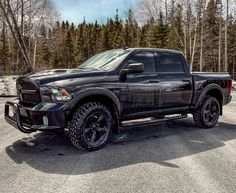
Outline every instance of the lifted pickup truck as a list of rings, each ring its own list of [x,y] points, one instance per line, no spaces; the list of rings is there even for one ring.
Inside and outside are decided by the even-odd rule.
[[[71,141],[75,147],[83,147],[89,150],[95,150],[101,148],[108,140],[111,133],[118,132],[120,127],[124,127],[133,126],[137,124],[153,124],[153,122],[157,122],[183,118],[187,117],[187,114],[193,114],[193,118],[197,126],[204,128],[210,128],[216,125],[221,114],[222,116],[222,106],[227,104],[231,101],[232,81],[230,75],[226,73],[190,73],[184,56],[181,52],[172,50],[139,48],[131,49],[120,49],[103,52],[92,57],[75,69],[60,69],[40,72],[18,78],[16,85],[17,89],[17,99],[12,102],[7,102],[5,106],[5,118],[7,122],[25,133],[30,133],[36,131],[62,130],[68,127]],[[126,120],[133,120],[148,117],[157,117],[151,121],[130,123]]]

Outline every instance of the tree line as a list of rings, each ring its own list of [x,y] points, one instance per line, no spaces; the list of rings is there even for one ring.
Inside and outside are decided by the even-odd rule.
[[[188,0],[184,1],[164,0],[141,0],[137,9],[127,9],[126,18],[120,18],[118,9],[113,18],[109,18],[105,24],[96,23],[89,23],[85,20],[77,26],[67,21],[62,21],[58,19],[58,14],[48,0],[17,0],[19,5],[25,2],[24,9],[28,9],[27,3],[44,3],[45,7],[40,6],[41,12],[33,14],[36,19],[29,20],[28,14],[33,13],[25,11],[22,15],[22,10],[21,5],[17,7],[18,12],[18,17],[16,17],[17,27],[13,29],[13,34],[9,32],[9,25],[6,21],[6,17],[2,17],[2,28],[0,36],[0,74],[26,73],[28,71],[55,68],[72,68],[77,66],[85,60],[95,54],[107,50],[126,47],[149,47],[173,49],[182,51],[185,55],[192,71],[209,71],[218,72],[229,71],[233,76],[235,71],[236,53],[236,18],[234,12],[226,5],[234,1],[208,0]],[[25,46],[25,51],[27,55],[28,63],[22,55],[22,51],[13,35],[16,31],[17,29]],[[12,7],[14,5],[7,5],[7,0],[0,0],[1,2],[5,1],[5,6]],[[46,18],[45,13],[50,13]],[[23,16],[23,21],[19,20]]]

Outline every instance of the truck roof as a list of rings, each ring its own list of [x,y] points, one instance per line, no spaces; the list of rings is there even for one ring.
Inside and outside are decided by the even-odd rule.
[[[126,49],[132,51],[139,50],[137,51],[141,50],[139,51],[145,50],[154,51],[165,52],[169,52],[174,53],[183,54],[183,52],[176,50],[169,49],[155,48],[128,48]]]

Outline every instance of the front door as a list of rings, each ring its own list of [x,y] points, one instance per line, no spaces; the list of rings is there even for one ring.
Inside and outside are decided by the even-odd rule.
[[[156,72],[156,64],[155,59],[154,52],[150,51],[138,51],[131,56],[128,60],[126,66],[132,63],[144,63],[144,73],[135,73],[127,74],[127,79],[121,83],[120,96],[120,100],[122,107],[122,114],[123,116],[141,113],[142,112],[147,112],[156,109],[159,103],[160,87],[159,78]]]

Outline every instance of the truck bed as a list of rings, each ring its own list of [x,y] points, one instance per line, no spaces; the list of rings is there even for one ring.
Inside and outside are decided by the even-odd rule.
[[[222,103],[225,104],[226,104],[228,99],[230,96],[230,86],[232,78],[231,77],[228,73],[206,72],[192,72],[193,84],[194,89],[193,90],[193,95],[192,104],[194,104],[195,105],[202,92],[201,91],[208,85],[215,85],[217,88],[217,84],[219,86],[221,91],[223,95],[223,99]]]

